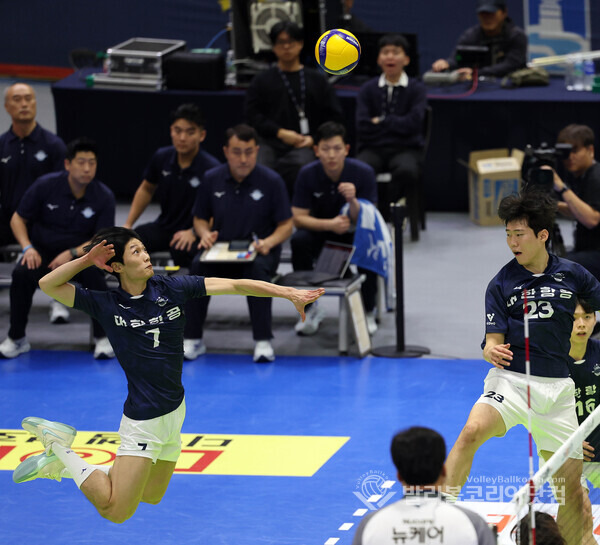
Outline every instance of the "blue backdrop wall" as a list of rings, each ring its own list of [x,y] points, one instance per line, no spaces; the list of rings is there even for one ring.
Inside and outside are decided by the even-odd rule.
[[[0,1],[0,18],[2,29],[0,33],[0,63],[43,65],[48,66],[68,66],[68,51],[80,47],[102,50],[134,36],[183,39],[192,47],[203,47],[227,24],[227,14],[222,12],[217,0],[62,0],[29,0],[25,2]],[[376,30],[409,32],[418,34],[422,70],[438,57],[448,55],[458,36],[465,27],[476,22],[475,0],[355,0],[354,13]],[[600,49],[600,2],[590,0],[592,12],[592,49]],[[517,24],[523,25],[523,0],[508,0],[509,12]],[[337,5],[339,0],[327,0],[327,5]],[[221,40],[219,44],[226,47],[227,41]]]

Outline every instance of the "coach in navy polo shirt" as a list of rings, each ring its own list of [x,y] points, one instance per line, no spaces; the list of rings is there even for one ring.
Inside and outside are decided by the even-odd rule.
[[[40,126],[36,121],[36,96],[32,87],[23,83],[15,83],[6,89],[4,95],[5,108],[12,120],[11,128],[0,136],[0,245],[12,244],[16,243],[10,225],[10,221],[24,193],[38,177],[51,172],[62,170],[66,152],[65,144],[60,138]]]
[[[156,151],[144,173],[144,179],[134,195],[125,227],[131,228],[151,201],[155,191],[159,198],[161,211],[159,217],[152,222],[136,226],[136,231],[142,239],[148,252],[163,251],[170,251],[175,263],[182,266],[188,266],[197,251],[198,240],[193,229],[192,209],[196,194],[206,171],[220,164],[219,161],[200,147],[206,136],[204,115],[195,104],[182,104],[172,115],[170,131],[173,146],[163,147]]]
[[[359,198],[377,204],[377,188],[374,171],[369,165],[361,161],[347,157],[350,147],[347,141],[345,126],[332,120],[323,124],[316,130],[314,150],[318,160],[305,165],[300,171],[294,187],[292,210],[296,229],[291,241],[293,270],[311,270],[326,240],[332,240],[350,244],[354,243],[354,231],[352,227],[356,224],[360,207]],[[367,276],[361,288],[370,333],[374,333],[377,327],[373,312],[376,302],[377,274],[359,267],[359,272]],[[299,321],[294,328],[299,335],[311,335],[316,333],[324,315],[317,302],[307,307],[306,321]],[[340,210],[348,202],[350,215],[341,214]]]
[[[223,147],[227,163],[208,171],[198,190],[194,207],[194,228],[200,239],[199,248],[210,248],[217,241],[245,240],[253,241],[257,256],[252,261],[239,263],[212,263],[200,261],[200,253],[195,257],[190,270],[191,274],[270,281],[276,272],[281,254],[281,243],[291,236],[293,227],[291,210],[285,185],[279,174],[265,166],[256,164],[258,149],[256,131],[248,125],[238,125],[226,131],[227,144]],[[273,361],[275,357],[270,342],[272,335],[271,298],[247,297],[255,342],[254,361],[261,362]],[[206,351],[203,341],[203,328],[209,301],[209,297],[190,301],[186,307],[187,320],[185,329],[184,352],[186,359],[193,359]]]
[[[23,249],[23,256],[13,271],[10,292],[10,327],[7,338],[0,346],[0,356],[11,358],[28,351],[30,346],[25,336],[25,331],[34,293],[40,278],[52,270],[76,257],[83,255],[83,247],[99,229],[114,225],[115,211],[115,199],[111,190],[95,178],[97,158],[95,143],[83,138],[69,143],[65,165],[66,171],[48,174],[40,178],[27,190],[11,220],[11,227],[16,238]],[[98,290],[107,290],[103,272],[96,268],[89,268],[79,274],[77,280],[85,287]],[[113,357],[112,348],[98,322],[93,322],[94,336],[96,340],[95,358]]]

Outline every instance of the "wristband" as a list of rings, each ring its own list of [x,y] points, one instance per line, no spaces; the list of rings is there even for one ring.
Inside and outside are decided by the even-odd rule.
[[[72,257],[73,258],[77,258],[78,256],[77,248],[73,247],[74,248],[70,248],[70,250],[69,250]]]
[[[567,185],[564,185],[562,189],[557,192],[561,197],[562,197],[565,192],[570,189]]]
[[[33,248],[32,244],[30,244],[26,246],[22,249],[23,254],[29,249]]]

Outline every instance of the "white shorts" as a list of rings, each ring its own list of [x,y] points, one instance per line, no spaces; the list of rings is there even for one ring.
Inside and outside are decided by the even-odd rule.
[[[117,456],[137,456],[151,458],[154,464],[158,460],[176,462],[181,454],[181,431],[186,411],[185,400],[183,400],[179,407],[166,415],[147,420],[133,420],[123,415],[121,421],[119,429],[120,445],[117,451]]]
[[[532,436],[536,443],[538,451],[547,451],[553,453],[579,428],[575,408],[574,383],[571,378],[556,378],[532,376],[530,382],[532,417]],[[527,383],[526,375],[493,367],[487,374],[484,384],[484,392],[476,403],[485,403],[497,409],[506,425],[506,431],[519,424],[527,427],[528,423]],[[579,444],[572,457],[582,459],[583,455],[581,443]]]

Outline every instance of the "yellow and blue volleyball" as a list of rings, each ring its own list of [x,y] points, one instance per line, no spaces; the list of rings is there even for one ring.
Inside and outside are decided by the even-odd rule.
[[[360,44],[355,36],[351,33],[342,29],[333,29],[325,32],[316,42],[315,51],[316,60],[323,70],[331,74],[340,75],[346,74],[356,67],[359,61],[361,52]]]

